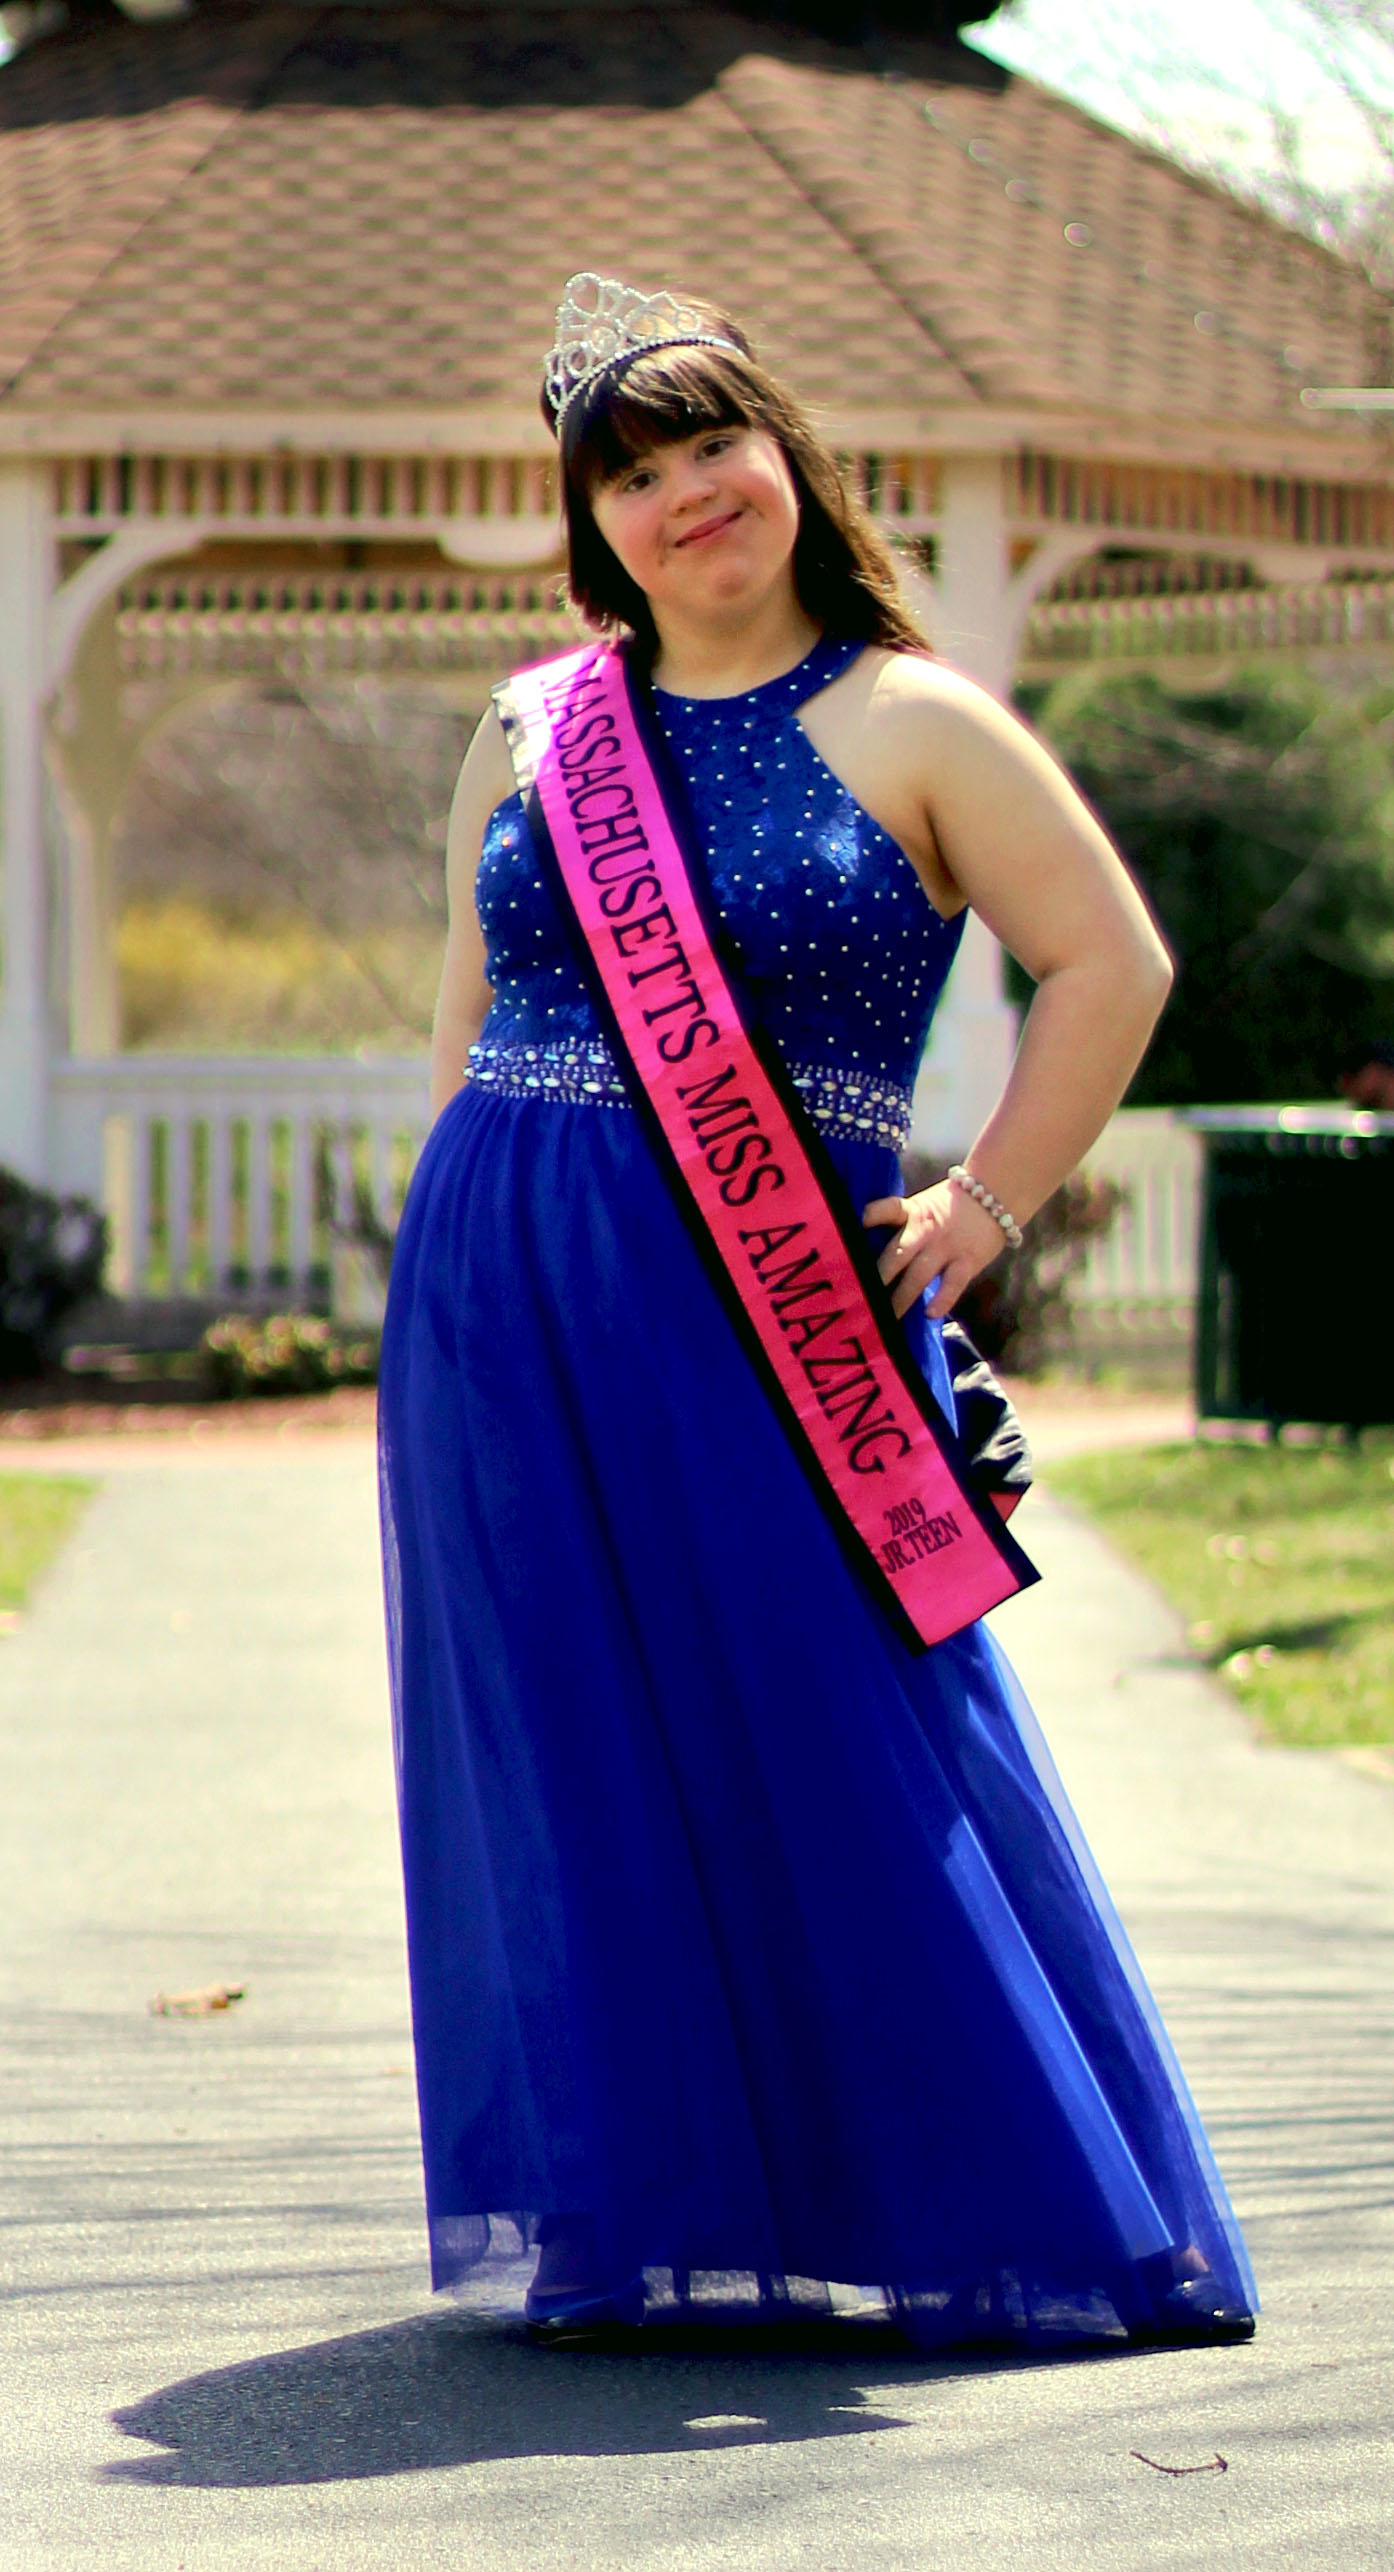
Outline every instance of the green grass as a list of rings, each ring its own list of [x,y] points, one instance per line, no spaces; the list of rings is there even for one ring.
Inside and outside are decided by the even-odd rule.
[[[31,1588],[68,1536],[95,1486],[92,1482],[73,1476],[0,1472],[0,1615],[8,1619],[25,1604]]]
[[[1076,1457],[1049,1469],[1050,1488],[1077,1506],[1170,1597],[1187,1621],[1193,1646],[1278,1741],[1304,1745],[1348,1745],[1394,1741],[1394,1439],[1367,1435],[1363,1449],[1221,1446],[1207,1443]]]

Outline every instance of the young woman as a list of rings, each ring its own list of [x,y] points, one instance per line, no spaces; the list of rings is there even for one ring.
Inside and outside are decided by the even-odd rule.
[[[1159,2019],[1012,1675],[975,1612],[1033,1576],[953,1439],[940,1327],[964,1287],[1077,1163],[1122,1095],[1168,987],[1168,961],[1117,856],[1049,756],[1003,707],[930,656],[898,600],[890,558],[802,413],[726,314],[582,277],[567,289],[545,399],[561,442],[573,599],[603,642],[509,685],[468,751],[450,820],[450,933],[434,1033],[434,1124],[399,1234],[382,1362],[384,1528],[414,2013],[434,2282],[457,2286],[490,2255],[537,2253],[527,2312],[549,2327],[884,2301],[920,2343],[1247,2335],[1255,2300],[1241,2238]],[[971,904],[1037,984],[1008,1086],[955,1178],[906,1197],[898,1173],[913,1077]]]

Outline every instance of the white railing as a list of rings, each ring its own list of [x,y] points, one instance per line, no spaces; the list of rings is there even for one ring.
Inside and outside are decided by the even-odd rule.
[[[575,646],[579,627],[557,604],[555,577],[545,572],[467,572],[443,564],[409,572],[267,571],[264,566],[214,574],[162,567],[129,580],[120,594],[116,617],[117,651],[123,677],[141,679],[198,672],[219,674],[277,666],[360,675],[383,667],[467,668],[481,662],[500,668]]]
[[[1167,1109],[1124,1110],[1114,1116],[1085,1162],[1092,1176],[1114,1181],[1124,1189],[1126,1201],[1108,1234],[1090,1249],[1082,1272],[1071,1288],[1075,1306],[1169,1306],[1188,1309],[1197,1292],[1202,1164],[1201,1139]]]
[[[151,1054],[60,1062],[55,1075],[53,1184],[100,1201],[110,1226],[109,1281],[128,1295],[324,1294],[339,1246],[366,1210],[391,1230],[429,1122],[425,1058],[201,1057]],[[1196,1289],[1201,1149],[1198,1136],[1165,1110],[1124,1111],[1116,1115],[1088,1159],[1089,1171],[1120,1183],[1128,1200],[1108,1236],[1092,1249],[1072,1292],[1077,1306],[1190,1308]]]
[[[53,1172],[57,1188],[82,1192],[102,1203],[110,1229],[109,1282],[120,1293],[137,1296],[324,1294],[340,1246],[366,1213],[392,1228],[429,1121],[425,1059],[151,1056],[60,1061],[54,1079]]]
[[[1394,581],[1374,580],[1171,592],[1148,596],[1089,596],[1039,600],[1030,611],[1023,643],[1023,671],[1028,675],[1083,660],[1132,659],[1314,649],[1387,646],[1394,641]]]

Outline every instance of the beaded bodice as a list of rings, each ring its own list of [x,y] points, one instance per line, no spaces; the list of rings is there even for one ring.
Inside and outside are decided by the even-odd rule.
[[[790,1065],[909,1091],[962,928],[935,913],[907,857],[821,759],[797,718],[799,708],[852,664],[862,646],[825,635],[795,670],[737,697],[693,700],[654,691],[658,714],[684,779],[717,908],[729,932],[748,1001]],[[478,1052],[484,1063],[521,1049],[564,1050],[603,1064],[604,1046],[566,924],[536,860],[521,802],[513,796],[496,809],[485,832],[476,896],[495,997]]]

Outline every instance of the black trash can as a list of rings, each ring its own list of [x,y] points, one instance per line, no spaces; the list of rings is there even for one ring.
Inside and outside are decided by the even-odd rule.
[[[1394,1422],[1394,1117],[1317,1106],[1195,1110],[1184,1118],[1203,1138],[1206,1158],[1196,1345],[1196,1407],[1201,1418],[1340,1425],[1350,1429]]]

